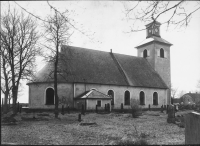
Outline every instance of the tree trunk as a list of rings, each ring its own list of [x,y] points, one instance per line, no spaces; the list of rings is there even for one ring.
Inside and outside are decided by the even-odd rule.
[[[8,91],[6,91],[4,95],[5,95],[4,98],[5,96],[4,101],[4,105],[3,109],[4,113],[7,113],[8,111],[8,103],[7,105],[8,99]]]
[[[18,87],[14,86],[12,90],[13,100],[13,114],[17,114],[17,97]]]
[[[55,66],[54,75],[54,89],[55,93],[54,91],[55,97],[55,118],[58,118],[59,111],[58,110],[58,101],[57,88],[57,71],[58,57],[58,51],[56,54]]]

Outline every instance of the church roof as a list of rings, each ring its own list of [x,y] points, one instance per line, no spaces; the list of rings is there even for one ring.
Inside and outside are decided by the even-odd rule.
[[[114,53],[100,51],[82,48],[69,46],[63,46],[59,55],[58,78],[58,82],[70,82],[81,83],[104,84],[111,85],[130,86],[141,87],[158,88],[162,88],[166,89],[167,87],[164,82],[158,74],[151,66],[148,61],[144,58]],[[35,82],[31,82],[34,83],[49,82],[53,82],[53,74],[54,63],[47,63],[43,69],[37,73]]]
[[[160,37],[155,36],[151,36],[151,37],[146,39],[140,43],[140,44],[135,47],[136,48],[138,48],[147,44],[154,42],[158,42],[164,44],[172,46],[170,45],[173,45],[169,42]]]

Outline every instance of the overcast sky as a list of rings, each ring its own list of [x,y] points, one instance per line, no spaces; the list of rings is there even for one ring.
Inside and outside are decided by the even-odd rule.
[[[146,31],[134,32],[130,33],[130,26],[133,25],[131,21],[127,21],[124,11],[124,4],[131,2],[109,1],[50,1],[50,3],[60,11],[63,12],[67,9],[71,12],[71,16],[74,20],[78,29],[80,28],[88,34],[89,38],[75,31],[71,39],[71,45],[85,48],[106,51],[110,51],[111,48],[114,53],[126,54],[129,55],[137,56],[137,51],[135,48],[139,43],[146,39]],[[187,28],[177,29],[171,28],[167,31],[165,25],[161,26],[161,37],[173,44],[171,47],[171,76],[172,86],[180,91],[184,90],[186,92],[197,92],[197,81],[200,80],[200,10],[193,15],[192,19]],[[44,19],[46,15],[53,14],[53,12],[45,1],[37,1],[33,2],[27,1],[16,2],[25,8],[30,12]],[[28,102],[28,85],[22,84],[23,90],[19,95],[19,102]],[[41,69],[44,65],[45,62],[41,63],[41,58],[37,58],[37,70]],[[1,5],[1,12],[5,11],[8,7],[8,2],[3,1]],[[15,7],[21,11],[20,7],[13,2],[9,2],[11,8]],[[188,2],[187,6],[190,10],[194,8],[194,2]],[[139,28],[144,28],[146,24],[140,24]],[[159,19],[162,21],[164,18]]]

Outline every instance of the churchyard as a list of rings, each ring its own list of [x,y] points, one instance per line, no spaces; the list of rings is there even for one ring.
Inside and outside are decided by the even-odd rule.
[[[87,112],[80,116],[82,121],[78,120],[80,112],[72,112],[63,114],[59,114],[59,119],[55,119],[53,112],[48,112],[28,113],[24,112],[18,113],[15,118],[16,122],[12,124],[1,123],[1,140],[2,144],[7,144],[5,143],[22,145],[23,144],[30,145],[34,144],[47,145],[47,144],[60,145],[102,145],[113,144],[111,145],[120,144],[125,144],[129,143],[133,144],[133,141],[138,141],[143,140],[147,144],[156,144],[161,145],[165,144],[168,145],[181,144],[185,144],[185,130],[184,126],[181,126],[181,120],[177,120],[178,117],[183,117],[180,115],[185,115],[193,110],[187,110],[179,111],[175,113],[176,119],[176,123],[168,123],[167,121],[168,115],[164,109],[164,112],[158,111],[143,111],[141,116],[137,118],[133,118],[130,113],[126,113],[114,112],[108,113],[102,112],[104,113]],[[0,119],[5,119],[6,114]]]

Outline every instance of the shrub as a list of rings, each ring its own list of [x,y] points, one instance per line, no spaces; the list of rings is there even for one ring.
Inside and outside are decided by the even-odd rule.
[[[136,118],[142,114],[142,109],[140,105],[139,104],[139,100],[133,99],[131,99],[131,110],[133,118]]]

